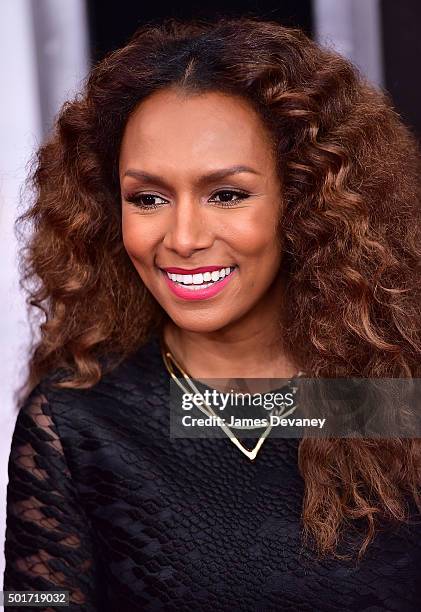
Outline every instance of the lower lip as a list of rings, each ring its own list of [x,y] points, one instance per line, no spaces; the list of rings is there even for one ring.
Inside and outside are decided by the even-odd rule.
[[[218,281],[209,287],[202,289],[190,290],[183,287],[173,281],[168,277],[167,273],[161,270],[161,271],[168,286],[173,293],[178,297],[188,300],[201,300],[213,297],[222,291],[226,285],[230,282],[232,276],[236,273],[237,267],[232,271],[229,275]]]

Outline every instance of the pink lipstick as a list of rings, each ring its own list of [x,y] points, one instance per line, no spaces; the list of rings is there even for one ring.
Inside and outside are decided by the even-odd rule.
[[[215,281],[204,281],[205,288],[199,288],[193,283],[186,285],[169,278],[167,272],[171,274],[197,274],[207,272],[214,272],[221,269],[221,267],[213,266],[204,267],[188,270],[177,268],[165,268],[165,270],[161,270],[166,283],[171,291],[178,297],[188,300],[201,300],[213,297],[222,291],[228,284],[231,280],[234,274],[236,274],[237,266],[229,268],[230,272],[223,277]]]
[[[185,269],[178,267],[166,267],[162,269],[169,273],[182,274],[190,274],[203,273],[208,272],[217,271],[225,267],[223,266],[219,266],[213,265],[215,266],[206,266],[190,269]],[[233,267],[235,266],[230,266]]]

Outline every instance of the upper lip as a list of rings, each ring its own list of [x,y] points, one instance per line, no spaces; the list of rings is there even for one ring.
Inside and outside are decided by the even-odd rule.
[[[160,268],[168,273],[181,274],[190,274],[216,271],[223,268],[232,267],[234,266],[218,266],[214,265],[212,266],[206,266],[190,269],[186,269],[178,267],[172,267]]]

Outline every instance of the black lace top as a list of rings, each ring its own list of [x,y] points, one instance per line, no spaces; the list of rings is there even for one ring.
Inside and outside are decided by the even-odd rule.
[[[138,611],[310,611],[421,611],[421,524],[395,527],[379,532],[359,565],[355,561],[319,560],[301,544],[300,529],[303,483],[296,464],[299,439],[267,438],[254,463],[245,457],[228,439],[169,439],[169,376],[161,357],[158,338],[154,336],[138,353],[103,378],[94,388],[82,390],[53,389],[47,378],[35,388],[18,414],[9,464],[8,507],[7,516],[5,590],[70,590],[70,608],[21,608],[25,610]]]

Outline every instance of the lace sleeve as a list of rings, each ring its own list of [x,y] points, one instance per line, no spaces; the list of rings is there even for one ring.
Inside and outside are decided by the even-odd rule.
[[[7,491],[7,516],[5,549],[6,567],[4,577],[4,590],[23,591],[41,590],[46,591],[62,589],[69,591],[70,606],[65,609],[92,612],[99,609],[96,600],[94,553],[88,519],[80,505],[76,489],[68,468],[60,439],[53,419],[49,402],[38,385],[29,396],[18,414],[13,436],[8,468],[9,476]],[[43,608],[34,606],[33,610],[62,610],[53,604]],[[6,606],[6,610],[31,610],[26,606],[21,608]]]

